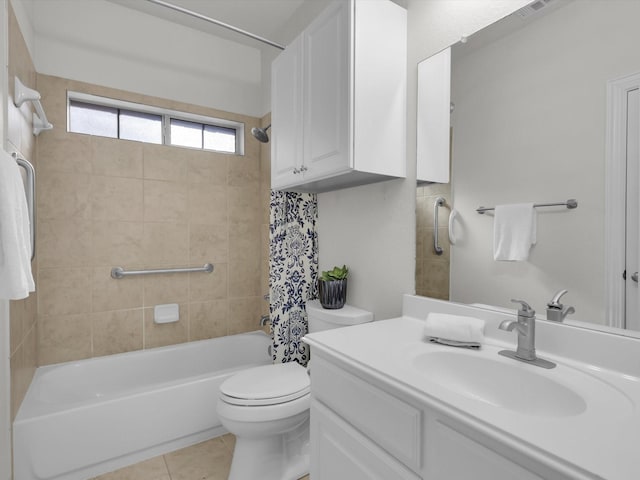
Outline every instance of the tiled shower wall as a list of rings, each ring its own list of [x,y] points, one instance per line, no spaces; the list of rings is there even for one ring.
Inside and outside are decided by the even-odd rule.
[[[36,72],[31,58],[10,3],[9,4],[9,66],[8,70],[9,80],[8,119],[8,142],[7,149],[11,152],[18,152],[32,163],[38,172],[35,154],[35,138],[32,133],[31,107],[28,102],[20,108],[15,107],[13,102],[14,80],[15,75],[28,87],[36,88]],[[36,322],[37,295],[34,291],[27,299],[10,302],[10,355],[11,383],[11,418],[14,418],[25,394],[37,365]],[[37,259],[32,264],[33,272],[37,270]]]
[[[261,161],[261,153],[269,152],[248,133],[262,122],[258,119],[39,74],[36,85],[43,98],[43,106],[55,129],[41,133],[37,140],[38,172],[38,269],[36,282],[38,290],[38,358],[41,365],[210,338],[257,329],[260,315],[269,311],[263,296],[267,291],[267,270],[268,184],[268,155]],[[66,94],[68,90],[244,122],[246,131],[244,156],[90,136],[66,132]],[[139,276],[115,280],[109,276],[112,266],[135,269],[199,266],[211,261],[216,267],[212,274],[200,273]],[[168,303],[179,303],[180,319],[177,323],[160,325],[153,323],[153,306]]]
[[[450,184],[431,184],[418,187],[416,195],[416,294],[418,295],[447,300],[449,299],[450,245],[448,239],[448,221],[451,205]],[[446,205],[439,208],[438,229],[439,245],[443,250],[442,255],[436,255],[434,248],[434,204],[436,199],[441,196],[446,199]]]

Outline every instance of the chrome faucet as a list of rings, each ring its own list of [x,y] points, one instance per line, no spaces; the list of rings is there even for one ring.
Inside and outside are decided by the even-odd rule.
[[[535,350],[535,312],[526,301],[511,299],[512,302],[521,304],[517,314],[517,321],[511,320],[505,320],[498,326],[502,330],[511,331],[516,330],[518,335],[517,340],[517,347],[516,351],[506,350],[499,351],[499,354],[511,358],[545,368],[554,368],[555,364],[546,360],[537,357]]]
[[[563,305],[559,302],[561,297],[569,291],[564,289],[555,293],[551,301],[547,305],[547,320],[562,322],[568,314],[575,313],[574,307],[570,306],[565,309]]]

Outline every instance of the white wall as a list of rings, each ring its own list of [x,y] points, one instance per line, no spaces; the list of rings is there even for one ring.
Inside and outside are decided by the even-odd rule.
[[[261,97],[261,50],[216,37],[103,0],[57,0],[36,2],[33,15],[35,37],[33,57],[36,69],[39,73],[67,78],[253,116],[260,116],[264,113]]]
[[[637,26],[640,10],[640,2],[586,2],[576,1],[454,63],[453,100],[456,106],[452,120],[454,130],[453,199],[465,225],[461,241],[452,249],[451,296],[454,300],[508,306],[510,298],[525,298],[541,315],[554,292],[566,288],[569,292],[562,302],[576,307],[575,319],[604,324],[604,193],[606,94],[606,81],[640,71],[640,58],[637,53],[640,36]],[[575,197],[579,203],[578,210],[538,209],[538,240],[527,262],[494,262],[492,255],[493,216],[475,214],[476,207],[506,203],[563,201]]]

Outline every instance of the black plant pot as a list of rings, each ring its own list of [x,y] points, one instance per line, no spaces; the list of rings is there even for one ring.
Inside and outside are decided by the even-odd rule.
[[[324,309],[339,309],[343,307],[346,301],[347,289],[347,279],[340,280],[331,280],[327,281],[323,280],[318,280],[318,284],[319,300]]]

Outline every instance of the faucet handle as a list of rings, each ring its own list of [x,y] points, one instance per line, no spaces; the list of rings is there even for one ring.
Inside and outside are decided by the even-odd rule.
[[[555,293],[552,299],[547,305],[548,307],[553,308],[561,309],[564,307],[563,306],[560,302],[560,298],[567,293],[568,293],[568,290],[564,289],[562,289]]]
[[[535,312],[529,304],[523,300],[511,299],[511,302],[516,303],[520,303],[521,307],[519,308],[518,313],[528,317],[533,317],[535,314]]]

